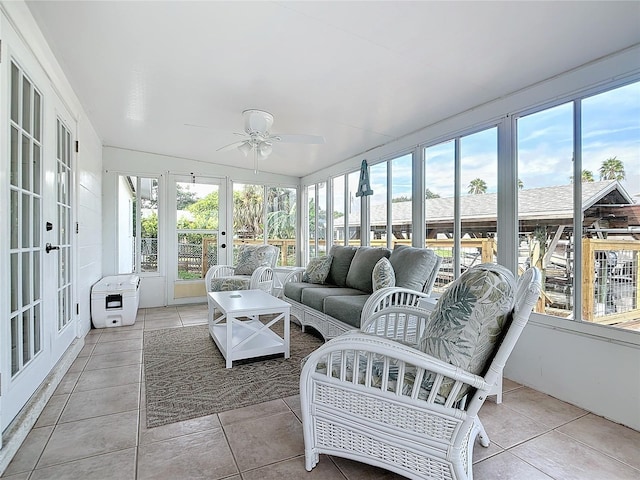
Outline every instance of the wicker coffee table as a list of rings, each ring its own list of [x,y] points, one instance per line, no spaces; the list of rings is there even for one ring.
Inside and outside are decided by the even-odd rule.
[[[238,290],[240,291],[217,292],[208,293],[216,308],[223,314],[219,317],[209,321],[209,329],[211,337],[226,360],[226,368],[232,368],[232,361],[243,359],[283,353],[285,358],[290,358],[290,304],[275,297],[261,290]],[[280,321],[284,321],[284,336],[281,337],[270,328]],[[268,314],[276,314],[274,318],[265,323],[260,322],[259,316]]]

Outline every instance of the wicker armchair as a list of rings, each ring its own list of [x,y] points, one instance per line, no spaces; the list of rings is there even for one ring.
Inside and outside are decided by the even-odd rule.
[[[225,291],[259,289],[271,294],[273,290],[274,274],[273,268],[277,262],[280,251],[278,247],[267,245],[241,245],[238,257],[238,262],[237,266],[221,265],[215,265],[209,268],[205,276],[205,285],[207,293],[214,291]],[[212,321],[214,314],[214,307],[208,296],[209,321]]]
[[[364,326],[370,333],[353,331],[332,339],[309,356],[302,369],[300,386],[306,465],[308,471],[312,470],[322,453],[343,457],[381,467],[413,479],[472,479],[472,450],[477,436],[485,448],[490,442],[478,417],[478,412],[495,383],[528,319],[540,292],[542,278],[538,269],[526,270],[517,286],[511,274],[483,264],[468,270],[446,290],[431,315],[412,307],[402,312],[398,306],[394,321],[384,314]],[[489,355],[482,365],[473,362],[470,368],[461,368],[451,357],[444,360],[424,352],[436,350],[444,357],[453,353],[442,346],[447,342],[465,344],[469,331],[457,332],[467,324],[488,320],[482,315],[497,304],[487,324],[492,336],[491,349],[482,341],[477,350]],[[482,275],[501,278],[492,291],[477,297],[476,288]],[[401,322],[422,334],[416,348],[409,336],[398,333]],[[455,336],[447,339],[446,322],[453,319]],[[496,333],[495,325],[506,325],[500,334]],[[441,332],[438,338],[433,337],[434,332]]]

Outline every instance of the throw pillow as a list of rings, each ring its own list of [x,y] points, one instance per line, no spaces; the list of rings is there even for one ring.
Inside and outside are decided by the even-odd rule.
[[[438,301],[419,343],[419,349],[432,356],[477,375],[484,374],[487,362],[491,357],[511,317],[516,289],[516,282],[512,273],[504,267],[494,264],[480,264],[466,271],[455,281],[449,285]],[[445,378],[438,394],[447,397],[453,385],[453,381]],[[463,388],[458,395],[458,399],[465,395],[468,390]]]
[[[391,251],[385,248],[371,247],[364,246],[358,248],[354,256],[348,271],[346,279],[346,287],[353,288],[368,293],[373,293],[372,276],[372,272],[375,265],[380,259],[384,257],[389,258]]]
[[[373,269],[372,276],[372,282],[373,290],[375,291],[385,287],[393,287],[396,283],[396,279],[393,267],[387,258],[383,257],[376,264]]]
[[[420,248],[403,245],[397,245],[392,252],[390,257],[390,261],[395,273],[396,279],[396,286],[403,287],[422,292],[430,272],[434,269],[437,262],[437,255],[431,250],[424,248]]]
[[[324,284],[330,269],[332,260],[332,256],[328,256],[316,257],[311,259],[308,264],[303,275],[303,281],[305,282],[317,284]]]
[[[272,267],[275,263],[274,261],[278,252],[278,248],[270,245],[250,245],[244,244],[239,247],[238,260],[234,271],[236,275],[252,275],[255,270],[259,267]]]
[[[333,284],[342,287],[346,287],[346,279],[352,261],[358,247],[350,246],[345,246],[333,245],[328,255],[333,257],[330,270],[327,279],[327,283]]]

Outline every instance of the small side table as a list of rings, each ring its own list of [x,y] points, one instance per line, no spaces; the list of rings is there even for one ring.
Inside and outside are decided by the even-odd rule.
[[[283,294],[284,287],[283,283],[285,278],[292,272],[302,272],[306,269],[304,267],[288,266],[279,266],[273,268],[274,274],[273,295],[278,298],[282,298]]]

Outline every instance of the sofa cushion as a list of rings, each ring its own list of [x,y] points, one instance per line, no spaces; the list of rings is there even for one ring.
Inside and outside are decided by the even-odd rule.
[[[366,293],[373,293],[372,280],[372,274],[375,264],[383,257],[389,258],[391,251],[385,248],[363,247],[359,247],[356,252],[351,263],[346,279],[346,286],[352,288],[360,290]]]
[[[395,286],[395,276],[393,267],[387,258],[383,257],[376,263],[372,272],[372,284],[373,292],[382,288]]]
[[[334,245],[330,250],[329,254],[332,258],[331,266],[325,283],[333,284],[342,287],[346,287],[346,280],[350,265],[358,247],[350,246],[344,246]]]
[[[332,260],[332,256],[323,256],[321,257],[316,257],[311,259],[307,265],[303,277],[303,281],[316,284],[324,284],[328,275]]]
[[[418,291],[422,291],[431,270],[435,267],[437,260],[436,254],[432,251],[425,248],[419,248],[403,245],[399,245],[394,248],[389,259],[394,270],[396,283],[396,287],[403,287]]]
[[[250,276],[240,275],[231,276],[212,278],[211,283],[211,291],[218,292],[225,291],[244,290],[249,289],[251,278]]]
[[[324,313],[334,318],[352,326],[355,328],[360,328],[361,313],[365,303],[370,296],[371,295],[339,296],[332,296],[334,295],[326,297],[324,304]]]
[[[244,244],[239,247],[238,260],[235,269],[235,275],[251,275],[259,267],[273,267],[277,261],[277,259],[279,248],[271,245],[252,245]]]
[[[487,361],[492,355],[502,333],[503,328],[507,326],[514,303],[516,284],[513,274],[507,268],[494,264],[480,264],[468,270],[447,287],[437,303],[419,343],[419,347],[422,351],[443,361],[478,375],[484,374]],[[453,384],[453,380],[444,380],[439,394],[447,396]],[[467,392],[460,391],[459,399]]]
[[[302,303],[302,294],[303,290],[307,289],[318,288],[329,288],[329,285],[316,284],[312,284],[307,282],[289,282],[284,285],[284,296],[290,299],[299,303]]]
[[[333,296],[347,296],[362,295],[363,292],[353,289],[334,286],[323,286],[326,288],[318,288],[304,289],[302,293],[302,299],[301,303],[320,312],[324,312],[324,307],[325,299],[330,298]]]

